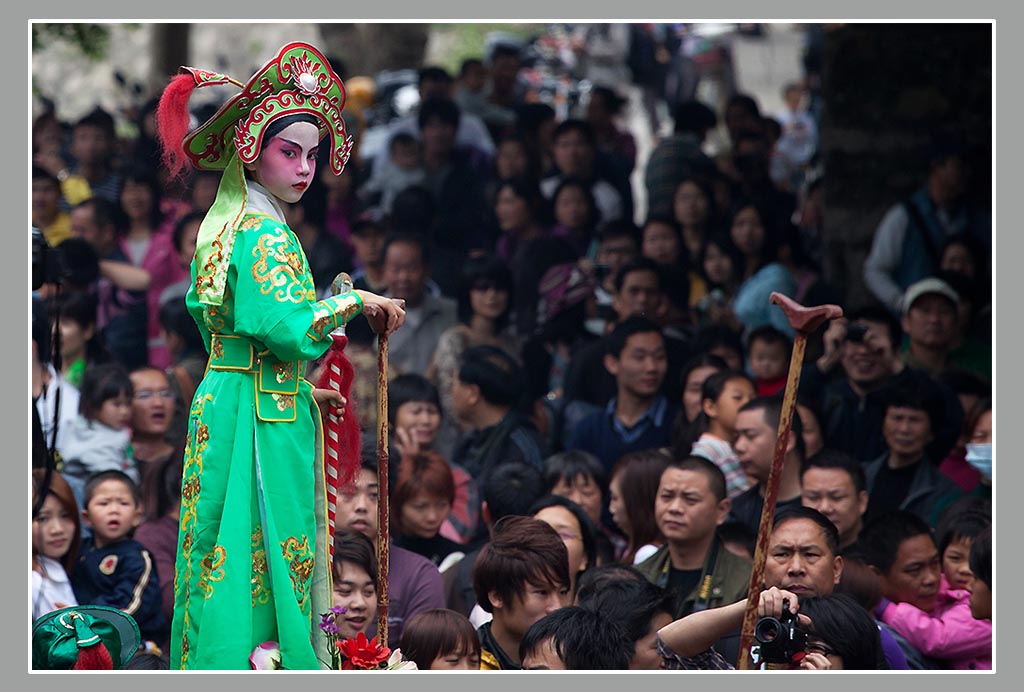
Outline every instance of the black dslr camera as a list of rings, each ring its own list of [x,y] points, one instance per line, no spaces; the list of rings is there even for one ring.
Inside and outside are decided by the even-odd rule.
[[[47,242],[41,230],[33,226],[31,230],[32,256],[32,281],[31,290],[36,291],[45,283],[60,283],[68,274],[66,263],[63,252],[60,247],[51,247]]]
[[[779,619],[768,616],[760,618],[756,621],[754,631],[754,638],[760,646],[760,658],[763,663],[777,663],[790,664],[796,662],[795,657],[804,652],[808,635],[797,626],[797,615],[790,612],[788,599],[783,599],[783,614]]]

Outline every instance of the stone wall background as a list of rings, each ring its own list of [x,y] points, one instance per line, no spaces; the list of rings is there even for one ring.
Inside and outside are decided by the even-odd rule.
[[[845,294],[848,310],[874,302],[864,285],[861,270],[877,224],[888,208],[915,190],[925,180],[927,147],[933,134],[950,133],[962,136],[973,149],[973,183],[970,195],[974,202],[990,209],[992,196],[993,89],[992,28],[989,24],[850,24],[828,30],[825,41],[823,78],[822,157],[824,180],[826,277]]]

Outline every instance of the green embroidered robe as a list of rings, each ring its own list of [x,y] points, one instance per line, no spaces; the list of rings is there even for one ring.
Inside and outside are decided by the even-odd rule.
[[[186,303],[210,350],[210,363],[191,404],[184,460],[178,546],[174,584],[175,601],[170,653],[172,669],[248,669],[251,650],[268,639],[279,642],[285,669],[317,669],[330,659],[318,623],[332,601],[323,467],[323,435],[319,411],[312,397],[313,386],[303,378],[305,361],[320,357],[331,344],[329,333],[362,311],[361,299],[354,292],[317,301],[312,275],[299,241],[285,224],[268,215],[250,210],[235,229],[224,301],[221,306],[201,305],[197,299],[195,262]]]

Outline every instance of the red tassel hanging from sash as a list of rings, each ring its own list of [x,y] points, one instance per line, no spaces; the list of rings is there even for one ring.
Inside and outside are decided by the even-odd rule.
[[[335,519],[337,496],[341,489],[353,485],[360,466],[361,435],[354,398],[350,396],[354,375],[354,367],[344,353],[348,338],[343,335],[332,335],[333,342],[328,351],[317,388],[338,390],[346,400],[344,415],[340,417],[330,413],[324,422],[324,435],[325,443],[324,458],[330,540],[329,546],[332,559],[335,530]]]

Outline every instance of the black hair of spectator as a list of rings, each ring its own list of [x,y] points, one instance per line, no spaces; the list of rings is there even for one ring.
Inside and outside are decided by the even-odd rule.
[[[782,345],[785,349],[785,353],[789,354],[792,347],[792,343],[788,336],[772,325],[763,325],[750,331],[747,337],[748,350],[754,342],[759,340],[763,342],[767,345]]]
[[[31,299],[31,314],[32,318],[31,333],[31,340],[35,343],[39,361],[45,365],[52,362],[53,354],[52,338],[53,330],[47,312],[45,304],[41,298],[33,295]]]
[[[738,107],[745,111],[749,115],[756,118],[760,118],[761,114],[757,100],[752,95],[741,93],[735,93],[728,98],[725,108],[726,113],[731,109]]]
[[[927,415],[932,436],[943,426],[944,414],[942,401],[936,394],[936,388],[933,381],[924,379],[886,386],[880,393],[880,397],[883,403],[883,413],[887,413],[890,408],[904,408],[923,412]]]
[[[646,577],[633,565],[615,562],[597,566],[584,572],[579,578],[577,585],[576,600],[581,605],[585,605],[600,594],[609,584],[619,581],[640,581],[647,582]]]
[[[483,546],[473,566],[472,581],[478,603],[486,612],[493,613],[494,609],[488,594],[494,592],[506,603],[510,603],[516,598],[522,599],[528,584],[569,588],[571,583],[568,567],[568,553],[564,542],[555,530],[547,523],[529,516],[507,515],[493,523],[490,541]]]
[[[858,539],[858,545],[866,563],[877,568],[882,574],[888,574],[894,563],[900,546],[905,541],[920,535],[926,535],[934,541],[932,531],[927,522],[916,514],[905,510],[896,510],[876,517],[865,525]]]
[[[781,393],[773,396],[762,396],[749,401],[740,408],[739,412],[762,410],[764,422],[774,432],[778,430],[783,404],[783,397]],[[798,460],[801,464],[806,457],[806,444],[803,437],[803,426],[798,410],[793,407],[790,433],[795,439],[795,449]]]
[[[174,452],[160,463],[156,469],[143,475],[140,485],[140,493],[145,520],[156,520],[166,515],[174,506],[180,502],[181,494],[184,448],[183,440],[176,447]]]
[[[614,287],[616,292],[620,292],[624,285],[626,276],[634,272],[645,271],[652,272],[657,276],[660,291],[662,287],[662,277],[660,265],[652,259],[638,255],[621,267],[615,277]]]
[[[973,496],[963,496],[944,508],[937,521],[934,533],[940,557],[950,544],[965,539],[973,541],[984,530],[992,524],[991,503],[990,499]]]
[[[82,509],[87,510],[98,486],[102,483],[108,481],[116,481],[125,485],[131,493],[135,504],[138,505],[141,503],[141,492],[139,486],[132,478],[122,471],[114,469],[95,472],[89,476],[86,481],[82,493]]]
[[[726,480],[723,472],[715,463],[701,456],[690,455],[680,458],[670,458],[666,467],[682,471],[689,471],[703,474],[707,477],[710,490],[718,503],[727,497]]]
[[[460,119],[460,112],[458,107],[452,99],[435,97],[426,99],[420,106],[417,118],[418,126],[421,132],[425,125],[438,121],[457,130]]]
[[[438,389],[429,379],[417,373],[403,373],[392,378],[388,385],[388,412],[389,422],[393,427],[398,409],[407,402],[425,402],[434,404],[441,412],[441,403]]]
[[[395,232],[407,234],[414,233],[432,240],[433,236],[437,209],[436,202],[431,192],[425,187],[421,185],[411,185],[398,192],[393,199],[391,213],[389,221]]]
[[[600,490],[602,494],[603,502],[607,504],[608,492],[608,475],[604,466],[596,456],[589,452],[577,449],[559,452],[548,456],[545,460],[545,473],[544,478],[546,487],[549,492],[562,481],[571,486],[577,478],[581,477],[585,478],[589,477]]]
[[[740,333],[725,325],[712,324],[699,328],[694,337],[693,348],[694,352],[709,352],[720,347],[725,347],[737,353],[742,365],[745,353]]]
[[[976,537],[972,543],[969,558],[969,566],[971,571],[977,579],[981,580],[991,591],[993,587],[992,568],[992,529],[990,525]]]
[[[203,354],[207,352],[206,346],[201,333],[196,323],[190,314],[183,299],[173,299],[162,302],[159,307],[158,317],[161,327],[169,334],[179,335],[184,341],[186,353]]]
[[[531,465],[518,462],[498,464],[486,478],[481,488],[481,501],[487,505],[492,524],[506,516],[517,515],[524,516],[528,514],[530,506],[545,493],[544,479],[540,471]]]
[[[115,136],[115,122],[113,116],[102,107],[98,106],[74,123],[72,131],[84,126],[91,126],[99,129],[113,140]]]
[[[747,525],[741,522],[728,520],[719,526],[716,531],[719,540],[725,543],[732,543],[737,544],[747,552],[751,557],[755,554],[757,535]]]
[[[459,77],[465,77],[470,69],[478,67],[483,68],[484,66],[483,61],[479,58],[471,57],[463,60],[460,65],[459,73]]]
[[[690,273],[684,266],[674,264],[661,267],[660,277],[663,294],[676,310],[686,315],[689,309],[690,285]],[[681,251],[685,254],[685,248]]]
[[[571,132],[577,132],[583,137],[584,141],[592,148],[596,148],[597,143],[596,136],[590,123],[584,120],[575,118],[570,118],[563,121],[556,126],[552,133],[552,142],[555,143],[564,135]]]
[[[664,338],[662,330],[659,324],[648,318],[638,315],[631,315],[617,325],[607,337],[606,354],[618,359],[621,355],[629,338],[635,334],[656,332]]]
[[[681,388],[685,388],[686,383],[690,374],[696,369],[706,367],[713,367],[719,370],[724,370],[728,369],[728,364],[720,357],[705,351],[700,351],[686,361],[681,370],[681,375],[680,382]]]
[[[789,505],[776,510],[773,520],[773,531],[777,529],[789,521],[804,519],[811,520],[822,528],[825,535],[826,545],[834,557],[840,554],[839,542],[840,540],[838,530],[831,520],[814,508],[801,505]]]
[[[531,625],[520,641],[519,653],[521,661],[545,644],[549,639],[556,654],[568,670],[627,670],[634,646],[621,625],[599,612],[577,606],[568,606],[549,613]]]
[[[386,259],[389,248],[396,244],[405,244],[413,246],[419,250],[421,261],[425,268],[429,269],[430,265],[430,253],[428,241],[422,234],[408,231],[396,231],[388,236],[381,249],[381,257]]]
[[[125,187],[130,183],[142,185],[149,189],[151,196],[151,206],[149,222],[154,232],[163,220],[163,212],[161,206],[163,194],[163,187],[158,178],[155,170],[152,166],[145,163],[134,163],[122,172],[118,194],[119,203],[123,195]]]
[[[44,180],[48,182],[60,193],[61,189],[60,180],[53,174],[41,166],[36,165],[32,165],[31,170],[32,175],[31,180],[34,182],[38,180]]]
[[[535,222],[542,225],[547,224],[550,219],[550,205],[544,196],[536,179],[525,176],[516,176],[500,182],[496,188],[495,197],[508,187],[517,197],[525,201]]]
[[[96,250],[89,242],[82,238],[73,236],[66,239],[60,244],[60,250],[64,258],[64,265],[67,271],[64,281],[66,289],[79,289],[83,292],[90,289],[93,284],[99,279],[99,260]]]
[[[458,286],[457,303],[458,319],[467,325],[472,317],[471,291],[475,289],[484,290],[492,287],[507,294],[507,303],[504,312],[495,319],[495,332],[503,330],[509,322],[515,294],[515,288],[513,274],[505,261],[491,254],[468,258],[463,265]]]
[[[555,120],[557,115],[555,109],[547,103],[537,102],[539,103],[527,103],[520,106],[516,109],[517,117],[517,129],[522,133],[528,136],[535,136],[543,123],[550,121]]]
[[[499,42],[492,47],[490,52],[489,61],[492,66],[496,60],[501,57],[512,57],[517,59],[521,59],[521,51],[519,47],[510,43]]]
[[[596,95],[604,104],[606,110],[610,112],[613,116],[620,114],[624,106],[628,103],[628,99],[622,96],[613,89],[606,86],[597,85],[591,88],[590,97],[592,100]]]
[[[128,226],[128,220],[118,205],[104,198],[93,196],[77,204],[75,209],[86,208],[92,212],[93,221],[100,230],[112,225],[115,231],[116,237],[121,238],[126,233]]]
[[[673,111],[674,127],[674,133],[678,135],[686,133],[696,134],[701,137],[708,131],[714,128],[718,124],[718,119],[714,111],[705,104],[695,100],[679,102]]]
[[[423,67],[418,70],[418,77],[417,82],[419,86],[426,82],[441,82],[447,84],[451,84],[454,80],[450,73],[443,67],[436,65],[429,65]]]
[[[475,385],[479,387],[481,395],[485,401],[493,405],[515,407],[522,403],[525,392],[524,376],[521,367],[511,355],[499,347],[488,345],[480,345],[466,349],[461,356],[458,374],[458,379],[464,384]]]
[[[577,503],[563,496],[548,494],[540,498],[531,505],[528,511],[528,515],[533,516],[538,512],[549,507],[563,507],[573,515],[579,524],[581,532],[581,539],[587,560],[586,566],[581,573],[594,566],[598,563],[598,555],[596,539],[597,529],[585,510]]]
[[[827,447],[804,460],[801,466],[800,474],[801,482],[807,471],[814,468],[827,469],[836,469],[846,472],[850,478],[855,494],[866,490],[866,479],[862,464],[848,453],[842,450]]]
[[[902,339],[902,328],[900,322],[892,313],[882,306],[870,305],[862,308],[850,311],[847,317],[849,323],[864,321],[884,325],[888,331],[893,349],[899,349]]]
[[[391,136],[388,141],[388,150],[392,152],[394,147],[411,145],[417,147],[419,146],[419,140],[411,134],[407,132],[398,132]]]
[[[842,658],[844,670],[876,670],[889,668],[881,643],[878,625],[869,613],[850,595],[843,593],[834,593],[824,597],[811,597],[800,600],[800,613],[810,618],[812,622],[810,630],[827,643]]]
[[[597,234],[599,242],[606,242],[612,239],[624,237],[630,238],[639,249],[641,238],[640,230],[633,222],[626,219],[615,219],[599,225]]]
[[[347,529],[337,532],[334,541],[333,568],[335,581],[339,581],[343,562],[349,562],[362,568],[368,575],[376,588],[378,584],[378,568],[377,551],[370,539],[361,532]]]
[[[188,226],[197,222],[200,224],[205,217],[205,212],[192,211],[179,218],[175,224],[173,231],[173,243],[175,248],[180,252],[182,248],[182,244],[184,239],[186,230]]]
[[[626,578],[610,581],[597,591],[589,591],[586,600],[578,598],[578,605],[598,612],[622,626],[628,638],[634,645],[629,659],[635,658],[635,645],[638,641],[651,633],[653,619],[662,612],[675,617],[677,596],[674,591],[660,587],[645,579],[639,580]]]

